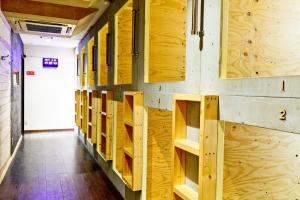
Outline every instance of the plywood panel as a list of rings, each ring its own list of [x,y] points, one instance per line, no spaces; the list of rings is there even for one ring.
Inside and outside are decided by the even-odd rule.
[[[116,161],[115,159],[116,166],[116,170],[121,173],[122,173],[123,161],[123,146],[125,130],[124,122],[123,117],[123,102],[116,101],[115,104],[115,114],[116,118],[114,127],[115,127],[116,148]]]
[[[85,52],[86,54],[85,49],[85,48],[82,48],[80,51],[80,84],[81,86],[85,86],[86,82],[86,74],[85,67],[85,63],[84,56],[86,59]]]
[[[107,85],[108,81],[108,68],[106,59],[107,55],[106,53],[107,49],[107,41],[106,39],[108,31],[108,24],[106,24],[98,33],[98,86]]]
[[[95,72],[93,70],[93,51],[94,41],[94,37],[90,39],[88,43],[88,58],[87,56],[88,60],[88,85],[92,87],[94,86],[94,77]]]
[[[148,110],[148,129],[147,152],[147,199],[154,199],[152,200],[163,199],[168,200],[172,198],[172,177],[171,173],[172,135],[172,112],[165,110],[150,108]]]
[[[130,0],[128,3],[124,5],[125,6],[119,10],[115,17],[115,76],[114,83],[117,84],[131,84],[132,82],[132,57],[131,53],[132,47],[132,4]]]
[[[275,1],[269,0],[260,1],[238,0],[225,0],[223,3],[223,11],[222,64],[223,76],[230,78],[245,77],[268,76],[275,76],[300,75],[300,55],[294,52],[299,52],[300,48],[300,30],[295,28],[300,26],[300,2],[295,0],[279,0]]]
[[[224,180],[223,199],[300,199],[300,186],[299,182],[300,178],[300,135],[284,132],[233,123],[226,123],[225,127],[224,154]]]
[[[185,80],[185,68],[186,46],[186,14],[187,0],[170,0],[166,1],[158,0],[150,0],[146,2],[145,28],[146,26],[145,35],[145,82],[157,82],[180,81]]]

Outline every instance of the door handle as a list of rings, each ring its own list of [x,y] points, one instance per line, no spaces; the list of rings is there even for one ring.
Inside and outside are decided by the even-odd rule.
[[[202,51],[204,46],[204,0],[201,0],[201,6],[200,11],[201,9],[200,18],[200,29],[198,33],[200,39],[199,46],[199,50]]]
[[[132,12],[132,48],[131,52],[132,56],[137,56],[138,54],[136,46],[136,26],[137,12],[139,12],[135,9],[133,9]]]
[[[198,20],[197,18],[198,14],[198,0],[192,0],[192,22],[191,33],[192,35],[196,35],[197,34]]]

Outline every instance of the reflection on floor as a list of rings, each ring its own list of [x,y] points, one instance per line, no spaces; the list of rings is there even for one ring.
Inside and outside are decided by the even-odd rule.
[[[85,149],[77,137],[76,133],[72,132],[54,132],[52,133],[40,133],[26,134],[17,154],[15,159],[12,164],[0,186],[0,199],[78,199],[98,199],[100,200],[105,199],[109,200],[122,199],[121,196],[108,179],[104,173]]]

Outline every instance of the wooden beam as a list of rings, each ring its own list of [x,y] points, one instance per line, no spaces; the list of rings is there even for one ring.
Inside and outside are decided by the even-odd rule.
[[[34,15],[41,16],[53,17],[66,19],[79,20],[97,11],[99,9],[91,8],[83,8],[70,6],[53,4],[49,3],[39,2],[24,0],[16,0],[12,1],[6,0],[1,0],[1,7],[2,11],[6,12],[10,12],[28,14]]]

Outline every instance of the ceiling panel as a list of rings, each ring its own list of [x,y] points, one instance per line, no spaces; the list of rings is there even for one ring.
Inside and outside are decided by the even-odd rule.
[[[32,0],[30,1],[35,1],[48,3],[64,5],[79,7],[87,8],[90,7],[94,7],[99,4],[102,0]]]

